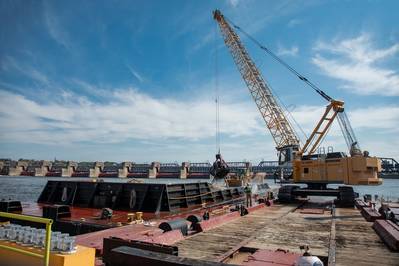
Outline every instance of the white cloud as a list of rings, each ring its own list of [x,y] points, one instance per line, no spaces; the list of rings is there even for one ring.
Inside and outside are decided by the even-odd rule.
[[[87,94],[93,96],[106,97],[110,94],[109,93],[106,89],[95,86],[82,80],[76,78],[72,78],[68,80],[73,84],[76,85],[81,89],[87,93]],[[81,100],[84,98],[82,97],[78,97],[78,101],[79,99]],[[66,92],[64,91],[63,91],[64,93]]]
[[[39,82],[43,84],[48,84],[49,80],[47,76],[36,69],[32,67],[19,62],[14,58],[10,56],[5,56],[3,61],[1,63],[1,68],[5,71],[9,71],[11,72],[15,70],[19,72],[25,76],[29,78]]]
[[[63,46],[68,50],[70,50],[72,44],[71,39],[69,35],[65,29],[60,25],[59,20],[52,10],[47,2],[44,2],[44,7],[45,5],[43,16],[44,14],[44,20],[48,30],[49,35],[58,43]]]
[[[302,20],[300,19],[292,19],[288,22],[287,26],[291,28],[301,24],[302,22]]]
[[[70,100],[70,94],[63,98],[65,102],[42,104],[28,99],[23,96],[0,90],[0,141],[5,142],[14,141],[28,143],[72,143],[86,141],[97,143],[116,143],[131,139],[148,140],[177,139],[194,141],[214,136],[215,132],[215,104],[211,101],[193,99],[180,102],[173,99],[156,99],[133,89],[117,90],[109,95],[109,103],[96,103],[83,98],[82,100]],[[221,133],[233,136],[239,136],[255,134],[263,131],[263,127],[258,123],[259,116],[253,107],[240,103],[225,103],[221,108]]]
[[[343,88],[355,93],[365,95],[380,95],[395,96],[399,95],[399,74],[394,70],[381,66],[382,61],[392,59],[396,57],[396,62],[399,49],[399,43],[393,45],[384,49],[375,48],[373,44],[370,36],[365,33],[355,38],[336,41],[331,43],[320,42],[315,45],[314,50],[318,52],[311,60],[316,65],[328,76],[344,81]],[[321,55],[323,52],[328,54]]]
[[[277,55],[282,56],[296,56],[298,54],[299,48],[297,46],[293,46],[290,48],[285,48],[280,45],[278,46]]]
[[[141,83],[143,83],[145,79],[144,78],[144,77],[135,70],[132,66],[128,65],[125,66],[129,69],[129,70],[132,75]]]
[[[214,29],[213,31],[209,31],[207,34],[203,35],[202,36],[191,49],[192,52],[194,52],[204,47],[209,44],[213,39],[214,41],[215,34]]]
[[[386,131],[395,132],[399,133],[399,106],[384,106],[377,108],[373,107],[369,107],[355,110],[351,111],[349,115],[350,118],[353,122],[356,127],[364,129],[378,129]]]
[[[158,99],[142,93],[134,89],[123,89],[108,94],[109,103],[97,103],[65,91],[59,96],[59,102],[39,103],[20,95],[0,90],[0,142],[5,143],[16,142],[20,143],[59,144],[73,144],[85,142],[95,144],[115,144],[130,140],[155,143],[170,143],[164,147],[168,149],[171,142],[178,143],[188,147],[195,147],[197,141],[213,139],[215,132],[215,106],[211,99],[207,100],[201,97],[190,100],[179,101],[171,98]],[[243,150],[249,149],[240,155],[247,159],[262,158],[275,158],[274,144],[257,111],[251,102],[244,103],[235,101],[225,101],[221,107],[221,130],[226,139],[222,144],[223,151],[231,157],[238,159],[235,154]],[[395,156],[395,154],[386,150],[386,145],[379,147],[371,144],[382,139],[388,141],[399,133],[399,106],[370,107],[350,110],[349,117],[363,149],[367,149],[381,156]],[[298,123],[308,135],[322,116],[325,106],[299,106],[291,112]],[[326,147],[330,145],[334,146],[336,150],[346,151],[344,139],[336,121],[322,145]]]
[[[269,27],[272,22],[277,19],[279,20],[283,18],[286,18],[294,16],[299,13],[303,10],[306,10],[316,5],[321,4],[316,1],[299,1],[284,0],[280,1],[264,1],[257,4],[258,8],[253,9],[253,4],[250,3],[250,1],[246,1],[240,2],[239,8],[235,8],[234,19],[233,21],[235,22],[249,33],[251,34],[255,34],[257,33],[266,27]]]
[[[355,131],[368,129],[379,130],[387,132],[395,131],[399,132],[399,106],[392,105],[384,106],[383,107],[371,106],[370,107],[354,109],[347,111],[351,123]],[[322,116],[325,110],[325,106],[300,106],[291,112],[296,121],[299,123],[306,133],[310,133]],[[339,130],[337,122],[336,129]]]
[[[239,5],[239,0],[228,0],[227,2],[233,7],[237,7],[238,3]]]
[[[372,155],[383,157],[388,156],[397,158],[399,153],[391,148],[397,141],[396,137],[399,133],[399,106],[394,105],[380,107],[372,106],[365,108],[352,109],[347,112],[353,129],[362,149],[370,151]],[[308,136],[314,128],[324,112],[326,106],[300,106],[291,113],[300,125]],[[326,147],[331,146],[337,151],[342,151],[348,153],[348,148],[345,143],[343,136],[337,121],[334,122],[325,139],[320,146]],[[391,145],[386,144],[391,142]],[[300,139],[305,140],[305,138]]]

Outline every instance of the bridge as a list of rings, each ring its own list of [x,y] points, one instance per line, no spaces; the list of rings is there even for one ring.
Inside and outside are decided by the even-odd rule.
[[[169,178],[192,179],[210,179],[209,169],[212,165],[208,162],[184,162],[180,163],[156,162],[147,163],[125,162],[80,162],[56,160],[54,161],[21,159],[17,161],[9,159],[0,159],[0,175],[17,176],[36,176],[59,177],[76,177],[99,178]],[[262,174],[267,178],[272,178],[281,170],[277,161],[262,161],[256,165],[249,162],[226,162],[230,169],[230,174],[237,176],[245,175],[248,176],[254,176],[258,174]],[[381,157],[382,167],[380,177],[385,178],[395,178],[399,179],[399,163],[393,158]],[[289,176],[292,171],[290,168],[284,168],[283,171],[284,176]]]

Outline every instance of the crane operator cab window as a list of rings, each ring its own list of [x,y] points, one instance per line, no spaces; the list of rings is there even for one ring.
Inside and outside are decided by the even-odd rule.
[[[280,149],[279,150],[279,165],[285,165],[290,163],[293,161],[294,155],[295,152],[298,151],[298,147],[292,146],[287,146]]]
[[[288,151],[289,150],[281,150],[279,154],[279,162],[280,166],[282,164],[288,163],[286,162],[290,161],[290,155]]]

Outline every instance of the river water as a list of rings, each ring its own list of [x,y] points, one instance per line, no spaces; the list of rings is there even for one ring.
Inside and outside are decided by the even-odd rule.
[[[88,178],[66,178],[44,177],[36,177],[0,176],[0,199],[7,199],[18,200],[26,202],[28,201],[32,202],[36,201],[45,185],[48,180],[88,180]],[[383,196],[387,200],[392,200],[397,201],[399,198],[399,179],[385,179],[382,185],[378,186],[357,186],[353,188],[361,195],[368,194]],[[140,179],[144,182],[148,182],[155,183],[159,182],[176,183],[189,182],[206,181],[204,180],[199,180],[191,179],[187,180],[181,179]],[[106,178],[105,181],[114,182],[126,182],[132,179]],[[276,186],[272,180],[266,180],[272,187]]]

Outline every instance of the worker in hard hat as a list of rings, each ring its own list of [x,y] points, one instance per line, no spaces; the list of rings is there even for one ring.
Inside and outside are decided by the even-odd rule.
[[[251,186],[249,184],[245,184],[247,185],[245,186],[244,191],[246,195],[246,206],[247,208],[252,206],[252,193]]]

